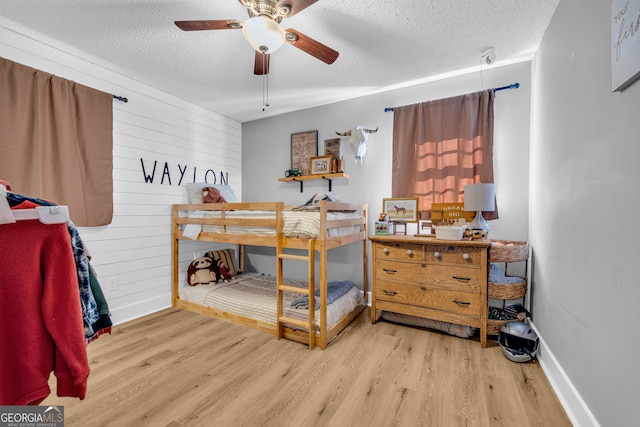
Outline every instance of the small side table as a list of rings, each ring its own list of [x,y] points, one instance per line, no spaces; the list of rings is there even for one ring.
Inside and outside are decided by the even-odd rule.
[[[399,231],[399,227],[402,226],[403,228],[403,235],[407,235],[407,221],[401,220],[393,220],[395,221],[390,221],[395,225],[393,226],[394,234],[400,234]]]

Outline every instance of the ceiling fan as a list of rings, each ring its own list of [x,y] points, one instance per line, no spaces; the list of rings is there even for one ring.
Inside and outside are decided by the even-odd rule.
[[[313,4],[319,0],[238,0],[247,10],[250,17],[247,21],[232,20],[211,20],[175,21],[176,26],[184,31],[211,30],[242,29],[244,37],[256,51],[254,65],[254,75],[265,75],[269,73],[269,55],[286,42],[328,64],[332,64],[337,58],[339,53],[325,45],[291,28],[284,30],[280,24],[283,18],[289,18]]]

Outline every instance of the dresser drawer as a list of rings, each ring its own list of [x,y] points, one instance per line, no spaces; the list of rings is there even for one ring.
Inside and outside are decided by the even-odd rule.
[[[424,245],[424,258],[426,263],[438,265],[457,265],[477,268],[481,267],[482,253],[482,248],[447,245]]]
[[[460,267],[431,265],[426,263],[412,263],[382,260],[376,260],[375,269],[374,273],[376,281],[389,281],[403,283],[423,284],[429,287],[439,288],[462,291],[465,292],[480,293],[482,284],[484,280],[481,269]]]
[[[374,256],[378,259],[392,259],[392,260],[420,262],[423,260],[423,245],[417,244],[382,243],[377,243],[375,246],[375,252]]]
[[[481,299],[480,294],[432,288],[426,285],[407,284],[383,281],[379,281],[376,285],[375,298],[379,300],[430,308],[455,313],[463,314],[473,316],[479,316]]]

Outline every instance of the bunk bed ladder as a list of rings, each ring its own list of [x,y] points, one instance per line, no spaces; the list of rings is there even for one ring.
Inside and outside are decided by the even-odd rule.
[[[287,254],[283,252],[283,245],[280,241],[277,246],[277,269],[276,273],[277,283],[277,339],[283,338],[284,324],[297,326],[308,330],[308,343],[309,349],[315,348],[315,294],[315,273],[314,254],[315,240],[311,239],[309,243],[308,251],[307,255],[301,255]],[[285,285],[283,281],[283,268],[284,260],[291,260],[308,262],[308,288],[302,288]],[[283,304],[283,296],[285,291],[305,295],[307,295],[309,300],[308,320],[306,321],[284,315]]]

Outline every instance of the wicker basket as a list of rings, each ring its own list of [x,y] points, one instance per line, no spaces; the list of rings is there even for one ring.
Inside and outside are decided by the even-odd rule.
[[[490,262],[519,262],[528,260],[529,254],[529,247],[528,242],[523,241],[493,240],[489,252]]]
[[[488,282],[488,297],[493,299],[508,300],[514,300],[524,298],[526,292],[527,284],[524,277],[520,283],[502,283]]]

